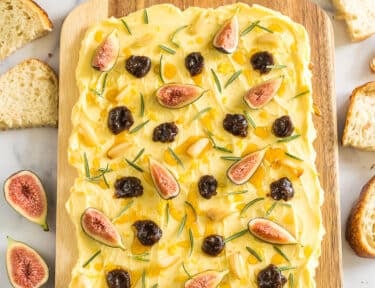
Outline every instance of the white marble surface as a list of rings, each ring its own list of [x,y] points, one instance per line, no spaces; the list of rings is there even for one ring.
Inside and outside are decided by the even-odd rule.
[[[49,214],[50,232],[44,232],[36,225],[31,224],[16,213],[6,204],[4,197],[0,195],[0,287],[4,288],[11,287],[7,279],[5,267],[6,236],[8,235],[28,243],[40,251],[51,269],[50,281],[45,287],[54,288],[54,262],[55,234],[56,174],[57,129],[41,128],[15,131],[0,132],[0,182],[4,181],[11,173],[21,169],[30,169],[38,173],[45,184],[49,200]],[[347,106],[347,101],[351,91],[356,86],[375,79],[368,69],[368,62],[371,56],[375,55],[375,36],[363,42],[354,44],[350,43],[347,37],[344,24],[340,22],[333,21],[335,33],[336,47],[336,78],[337,94],[338,128],[339,137],[341,137]],[[81,1],[67,0],[36,0],[40,5],[45,8],[55,25],[54,31],[47,36],[34,42],[26,47],[18,51],[0,64],[0,73],[2,73],[25,58],[37,57],[51,64],[56,70],[58,69],[59,35],[62,22],[70,10],[74,8]],[[365,152],[340,147],[340,179],[341,201],[342,227],[344,227],[352,202],[356,199],[361,187],[375,172],[369,168],[375,163],[375,153]],[[355,256],[344,240],[343,243],[344,288],[375,288],[375,260],[366,260]],[[331,13],[332,10],[329,0],[315,0]],[[47,56],[52,52],[52,57]]]

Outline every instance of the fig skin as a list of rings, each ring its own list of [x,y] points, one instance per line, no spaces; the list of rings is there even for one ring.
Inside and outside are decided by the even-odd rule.
[[[229,54],[234,53],[237,48],[239,40],[239,26],[237,16],[233,16],[232,18],[228,20],[224,23],[216,34],[213,40],[213,46],[218,50],[224,53]]]
[[[116,64],[119,53],[120,47],[119,41],[116,29],[108,35],[96,49],[92,57],[91,66],[95,69],[101,72],[107,72],[111,70],[114,66]]]
[[[258,85],[253,87],[245,94],[243,99],[246,104],[252,109],[259,109],[263,107],[269,102],[271,101],[276,94],[280,87],[282,83],[283,79],[282,77],[279,77],[274,79],[268,80]]]
[[[15,240],[8,236],[8,245],[6,255],[6,268],[9,280],[13,287],[31,287],[38,288],[44,285],[48,281],[49,275],[49,271],[48,267],[42,257],[32,248],[26,244]],[[14,268],[12,264],[16,264],[15,265],[17,269],[12,269]],[[26,272],[29,275],[21,275]],[[17,263],[11,263],[14,261],[18,261]]]
[[[207,270],[202,272],[195,275],[191,278],[185,282],[184,288],[216,288],[222,281],[224,277],[228,272],[229,271],[223,271],[221,272],[213,270]]]
[[[38,176],[34,172],[27,170],[21,170],[8,177],[4,183],[4,197],[10,206],[21,215],[30,221],[39,225],[43,228],[44,231],[49,231],[47,220],[48,204],[45,190]],[[30,202],[22,205],[15,202],[18,201],[28,201]],[[12,188],[17,189],[21,189],[21,191],[12,193]],[[24,181],[32,181],[31,185]],[[25,189],[23,186],[27,184]]]

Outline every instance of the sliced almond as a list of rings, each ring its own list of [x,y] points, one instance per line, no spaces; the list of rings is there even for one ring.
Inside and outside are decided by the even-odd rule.
[[[124,156],[128,150],[129,146],[130,148],[130,144],[127,142],[124,142],[113,145],[107,152],[107,154],[108,158],[113,159],[118,158]]]
[[[206,148],[209,145],[210,141],[208,138],[201,138],[191,145],[189,147],[186,152],[187,154],[193,158],[196,158],[200,156],[201,154]]]
[[[245,273],[244,270],[244,261],[242,256],[239,252],[235,252],[229,256],[229,267],[231,272],[237,279],[241,279],[244,278]]]
[[[166,256],[168,255],[159,255],[158,263],[161,268],[166,268],[172,265],[178,261],[179,257],[178,255]]]

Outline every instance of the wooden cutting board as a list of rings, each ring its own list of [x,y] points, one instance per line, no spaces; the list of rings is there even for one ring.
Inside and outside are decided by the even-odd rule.
[[[322,209],[326,231],[326,235],[322,244],[322,254],[316,278],[318,288],[342,288],[341,247],[338,182],[338,174],[337,170],[338,164],[336,109],[334,83],[334,44],[332,27],[328,16],[316,5],[307,0],[249,0],[244,2],[249,4],[256,3],[280,11],[306,27],[310,36],[312,53],[314,102],[321,112],[321,117],[314,116],[314,122],[319,134],[315,144],[318,157],[316,162],[320,176],[321,183],[325,191],[325,201]],[[78,97],[78,92],[75,79],[75,73],[81,41],[86,30],[90,25],[110,16],[120,17],[134,11],[156,4],[170,2],[183,9],[190,6],[215,7],[236,2],[235,0],[172,0],[168,1],[154,0],[91,0],[78,7],[68,15],[64,23],[61,34],[60,69],[60,88],[58,160],[56,260],[56,288],[67,288],[70,280],[70,272],[75,262],[77,253],[74,227],[65,209],[65,204],[69,195],[69,190],[76,175],[75,170],[67,163],[67,154],[68,140],[71,130],[71,109]]]

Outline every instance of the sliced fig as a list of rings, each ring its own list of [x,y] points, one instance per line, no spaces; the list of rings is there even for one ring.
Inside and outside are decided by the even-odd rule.
[[[47,222],[47,200],[44,188],[40,180],[36,174],[27,170],[21,170],[10,176],[4,183],[4,190],[5,198],[9,204],[13,208],[24,217],[34,223],[41,225],[45,232],[49,230]]]
[[[20,242],[14,240],[8,236],[8,245],[6,255],[6,266],[8,274],[9,280],[13,287],[22,288],[36,288],[40,287],[47,282],[49,275],[49,270],[45,262],[39,254],[32,248],[24,243]]]
[[[258,168],[262,161],[265,153],[264,150],[261,150],[248,154],[241,159],[236,162],[229,168],[227,172],[227,176],[233,183],[237,185],[241,185],[247,182],[255,172]]]
[[[115,64],[116,64],[117,60],[119,54],[120,46],[117,30],[114,30],[109,34],[97,48],[94,53],[91,63],[91,66],[95,69],[102,72],[106,72],[112,69]]]
[[[263,82],[263,83],[252,88],[245,94],[244,99],[245,103],[251,108],[253,109],[257,109],[261,108],[271,101],[272,99],[276,94],[281,85],[282,81],[282,80],[283,79],[280,77],[273,79]]]
[[[174,83],[170,84],[166,84],[157,89],[155,93],[157,100],[159,104],[167,108],[174,109],[178,109],[186,106],[196,101],[206,92],[200,87],[195,85],[187,84],[183,84]]]
[[[239,39],[239,26],[237,16],[233,16],[233,17],[225,22],[216,34],[213,40],[213,46],[218,50],[225,53],[229,54],[233,53],[236,49],[238,45]]]
[[[264,218],[254,218],[249,221],[248,226],[249,232],[256,237],[268,243],[282,245],[292,244],[296,244],[298,242],[293,235],[283,227],[276,223],[268,219]]]
[[[185,282],[185,288],[215,288],[220,284],[224,277],[228,272],[229,271],[223,271],[221,272],[212,270],[209,270],[202,272],[193,276],[192,278]]]
[[[180,188],[179,184],[174,176],[167,168],[157,161],[153,159],[150,159],[149,164],[149,168],[152,179],[156,189],[160,196],[162,198],[166,200],[177,197],[180,192]]]
[[[81,226],[86,235],[96,241],[109,247],[125,249],[123,245],[121,237],[115,227],[110,220],[104,213],[99,210],[95,208],[89,207],[84,212],[81,217]]]

